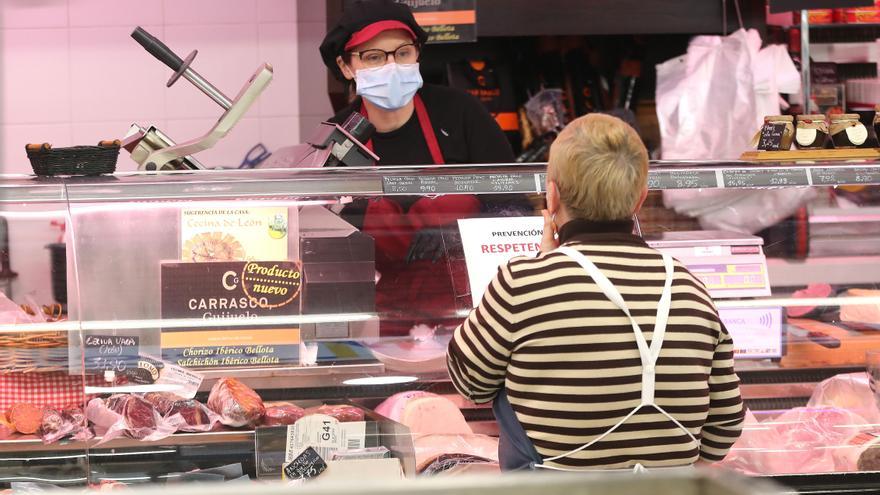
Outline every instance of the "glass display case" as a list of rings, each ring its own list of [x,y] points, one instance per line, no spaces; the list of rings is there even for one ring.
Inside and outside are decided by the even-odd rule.
[[[0,405],[10,421],[0,423],[0,483],[31,481],[63,485],[111,482],[162,482],[195,470],[229,479],[281,473],[281,465],[265,466],[258,459],[277,459],[286,439],[283,426],[310,412],[330,413],[344,425],[348,414],[366,425],[351,450],[385,449],[407,476],[427,470],[441,454],[491,454],[497,429],[490,409],[461,400],[448,380],[444,351],[454,329],[475,305],[499,263],[510,256],[538,253],[545,166],[515,165],[181,172],[58,179],[0,178],[0,280],[3,294]],[[649,198],[634,224],[650,245],[679,259],[704,282],[736,344],[736,365],[749,413],[743,436],[720,466],[757,476],[773,476],[795,486],[826,486],[829,491],[859,483],[880,488],[880,397],[874,384],[880,371],[880,162],[800,164],[655,162],[649,174]],[[449,432],[432,431],[429,439],[386,417],[394,407],[378,405],[398,392],[427,391],[447,399],[467,422],[466,432],[452,420]],[[260,444],[273,446],[275,456],[260,455]]]

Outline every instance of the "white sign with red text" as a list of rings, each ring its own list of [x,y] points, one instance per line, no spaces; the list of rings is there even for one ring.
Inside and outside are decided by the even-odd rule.
[[[486,289],[496,275],[498,267],[513,257],[520,256],[534,257],[540,250],[540,243],[543,230],[543,218],[538,216],[514,217],[463,219],[458,220],[471,290],[473,305],[478,305]]]

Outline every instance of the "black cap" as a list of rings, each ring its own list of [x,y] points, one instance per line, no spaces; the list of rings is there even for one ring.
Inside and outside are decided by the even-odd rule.
[[[324,63],[335,77],[341,80],[345,79],[337,65],[336,58],[344,53],[345,45],[353,34],[372,24],[380,21],[393,20],[401,22],[409,27],[415,35],[416,41],[421,44],[427,40],[428,35],[417,23],[410,9],[407,5],[391,0],[357,0],[345,9],[341,17],[334,27],[327,33],[319,49]]]

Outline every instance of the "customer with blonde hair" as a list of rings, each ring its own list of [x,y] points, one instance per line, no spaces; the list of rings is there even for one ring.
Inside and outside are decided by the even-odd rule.
[[[501,266],[479,305],[457,329],[448,349],[448,368],[453,384],[463,396],[478,403],[492,402],[501,433],[499,453],[502,469],[542,468],[564,470],[620,469],[674,467],[721,460],[740,434],[743,412],[738,379],[733,367],[733,344],[704,286],[682,264],[648,246],[642,238],[633,234],[633,217],[647,197],[648,153],[635,131],[619,119],[595,113],[576,120],[563,130],[552,146],[548,166],[545,223],[542,251],[536,258],[515,258]]]

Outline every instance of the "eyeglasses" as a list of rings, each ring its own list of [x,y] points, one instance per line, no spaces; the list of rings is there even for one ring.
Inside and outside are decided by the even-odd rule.
[[[395,62],[401,64],[415,64],[418,60],[420,51],[418,46],[413,43],[408,43],[400,46],[396,49],[391,51],[386,51],[379,49],[371,49],[360,52],[349,52],[353,55],[357,55],[366,67],[370,68],[382,66],[386,63],[389,55],[393,55]]]

